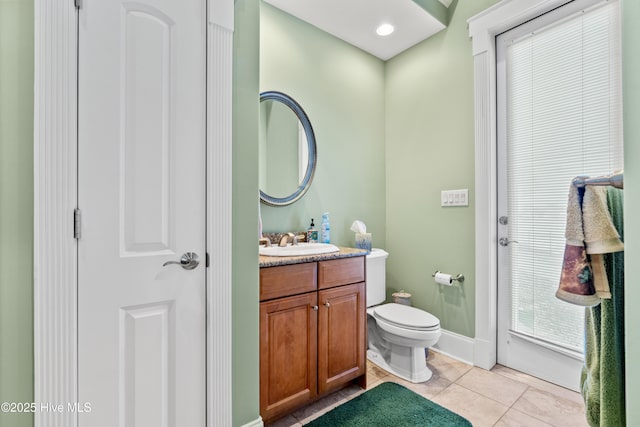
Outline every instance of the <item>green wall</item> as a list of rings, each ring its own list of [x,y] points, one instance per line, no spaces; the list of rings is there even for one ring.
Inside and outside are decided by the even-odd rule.
[[[258,141],[259,91],[258,87],[259,11],[258,0],[235,0],[235,20],[233,74],[233,252],[232,256],[233,268],[233,305],[232,309],[233,347],[233,426],[241,426],[259,418],[259,293],[257,238],[258,210]]]
[[[354,234],[349,229],[355,219],[363,220],[372,234],[374,246],[385,247],[384,106],[384,62],[261,1],[260,26],[260,91],[277,90],[288,94],[300,104],[310,118],[316,136],[318,156],[317,169],[310,189],[301,200],[287,207],[273,207],[262,205],[261,210],[264,231],[305,231],[313,217],[319,230],[321,214],[329,210],[331,219],[331,242],[339,245],[354,246]]]
[[[458,1],[448,28],[388,61],[386,65],[386,235],[387,249],[390,254],[387,263],[387,293],[402,289],[413,294],[413,304],[436,315],[444,329],[470,337],[475,336],[475,242],[473,57],[466,24],[468,18],[492,5],[496,0]],[[440,190],[469,188],[469,207],[440,207]],[[466,277],[463,285],[449,288],[436,285],[430,274],[437,270],[453,274],[462,273]]]
[[[640,322],[640,312],[637,307],[640,302],[640,289],[637,278],[640,277],[640,223],[637,219],[640,211],[640,120],[640,58],[638,54],[638,41],[640,41],[640,3],[636,0],[623,0],[623,86],[624,108],[625,170],[625,261],[626,266],[625,279],[626,369],[626,390],[627,426],[640,426],[640,407],[637,403],[640,399],[640,332],[637,326]]]
[[[33,402],[33,243],[33,42],[33,0],[0,0],[0,402]],[[0,426],[20,427],[33,425],[33,417],[29,414],[10,414],[0,413]]]

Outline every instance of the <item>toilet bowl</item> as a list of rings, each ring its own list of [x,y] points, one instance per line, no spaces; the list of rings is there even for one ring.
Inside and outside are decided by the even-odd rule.
[[[441,335],[440,323],[438,318],[427,312],[414,307],[393,303],[383,304],[385,297],[385,264],[388,253],[378,249],[373,249],[367,257],[367,313],[368,343],[367,358],[381,368],[403,379],[416,383],[427,381],[431,378],[432,374],[426,363],[425,349],[436,344]]]

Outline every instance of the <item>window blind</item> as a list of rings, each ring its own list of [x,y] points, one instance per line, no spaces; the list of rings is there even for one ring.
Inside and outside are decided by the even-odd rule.
[[[559,280],[565,243],[566,208],[568,191],[572,178],[581,175],[593,176],[610,173],[623,167],[620,28],[619,5],[617,1],[610,2],[582,12],[510,42],[506,47],[507,87],[507,139],[508,201],[510,238],[518,243],[511,246],[512,314],[512,330],[580,352],[583,348],[583,308],[568,304],[555,298]]]

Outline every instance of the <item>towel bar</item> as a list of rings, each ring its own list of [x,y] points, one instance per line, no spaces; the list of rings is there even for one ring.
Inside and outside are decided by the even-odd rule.
[[[624,177],[623,170],[620,170],[608,175],[598,177],[590,178],[587,176],[579,176],[573,179],[572,184],[579,188],[583,188],[588,185],[599,186],[612,186],[620,189],[624,189]]]

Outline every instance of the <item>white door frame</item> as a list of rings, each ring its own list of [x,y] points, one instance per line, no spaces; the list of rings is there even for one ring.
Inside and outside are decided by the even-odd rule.
[[[77,34],[79,15],[72,0],[35,0],[34,151],[34,402],[64,404],[78,402],[77,284],[77,241],[74,237],[73,211],[77,206]],[[207,28],[207,194],[206,243],[210,258],[210,267],[207,273],[207,426],[232,425],[231,376],[231,316],[232,292],[231,279],[232,215],[232,72],[234,9],[234,0],[207,0],[208,17]],[[61,413],[35,411],[35,427],[78,427],[77,414],[65,410]],[[216,248],[225,248],[220,252],[215,252]]]
[[[497,354],[497,179],[497,155],[496,60],[495,37],[499,34],[564,4],[570,0],[504,0],[468,20],[474,60],[475,157],[475,167],[476,211],[475,215],[476,293],[476,302],[474,356],[474,365],[490,370],[496,364]]]

